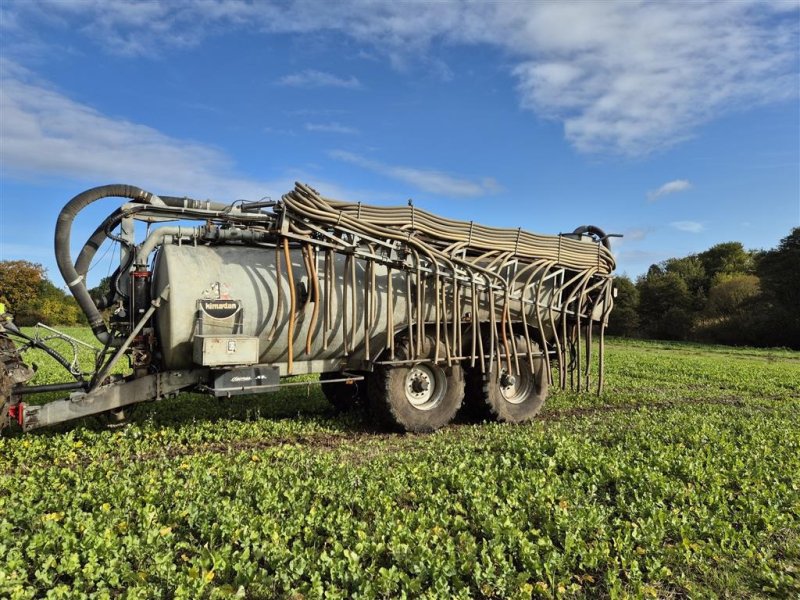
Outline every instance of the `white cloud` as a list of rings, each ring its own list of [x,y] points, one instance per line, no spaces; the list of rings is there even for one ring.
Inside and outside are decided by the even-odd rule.
[[[346,77],[340,77],[330,73],[308,69],[302,72],[286,75],[277,80],[278,85],[290,87],[311,88],[330,87],[350,89],[360,89],[362,86],[359,80],[354,76]]]
[[[244,198],[255,199],[268,195],[275,198],[293,188],[295,180],[306,181],[326,196],[352,200],[394,200],[381,191],[346,188],[300,171],[269,181],[261,181],[238,173],[230,157],[219,149],[198,142],[171,137],[153,128],[106,115],[89,106],[76,102],[16,63],[0,58],[0,169],[2,173],[16,178],[58,176],[89,183],[124,182],[139,186],[158,194],[174,194],[216,199],[222,201]],[[438,172],[384,165],[341,152],[337,158],[359,164],[430,191],[454,196],[477,196],[496,189],[497,185],[490,178],[478,183],[452,177]],[[0,250],[10,253],[18,248],[5,244]]]
[[[680,231],[691,233],[701,233],[705,228],[701,223],[693,221],[676,221],[671,223],[670,222],[670,226]]]
[[[244,198],[257,199],[267,195],[276,198],[294,186],[295,178],[307,181],[327,195],[356,199],[372,195],[344,189],[301,172],[271,181],[261,181],[238,173],[229,156],[213,146],[168,136],[153,128],[106,115],[89,106],[74,101],[13,62],[0,58],[0,161],[3,175],[18,177],[36,177],[59,176],[90,183],[123,182],[139,186],[158,194],[193,195],[200,198],[213,198],[223,201]]]
[[[686,139],[697,126],[735,109],[796,97],[798,88],[798,1],[783,2],[698,0],[693,2],[631,0],[624,2],[505,2],[487,3],[381,2],[354,0],[327,3],[299,0],[276,3],[253,3],[243,0],[144,2],[129,0],[84,0],[80,2],[44,1],[6,3],[7,20],[23,35],[30,19],[62,21],[65,27],[78,27],[116,53],[149,54],[166,45],[188,46],[218,32],[242,29],[261,32],[305,35],[320,31],[338,32],[370,46],[397,68],[406,67],[412,57],[421,57],[425,66],[442,62],[435,55],[437,45],[491,45],[509,56],[510,72],[516,80],[522,106],[563,123],[565,137],[580,151],[640,155]],[[284,77],[285,85],[329,85],[358,88],[359,81],[313,70]]]
[[[647,197],[650,202],[653,202],[662,197],[668,195],[684,191],[691,189],[692,185],[690,181],[683,179],[678,179],[667,182],[655,190],[652,190],[647,193]]]
[[[347,151],[335,150],[329,153],[331,157],[406,183],[428,192],[445,196],[464,197],[476,197],[496,193],[503,188],[492,178],[485,178],[479,181],[475,181],[457,177],[435,170],[384,164]]]
[[[314,132],[348,134],[355,134],[359,133],[358,129],[343,125],[337,122],[331,122],[327,123],[305,123],[305,131]]]

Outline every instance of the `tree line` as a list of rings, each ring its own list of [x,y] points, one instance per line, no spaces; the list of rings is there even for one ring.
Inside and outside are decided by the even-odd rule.
[[[703,252],[680,258],[671,258],[652,266],[634,281],[624,276],[616,277],[617,299],[610,317],[608,333],[612,335],[671,340],[688,340],[736,345],[765,346],[781,346],[800,349],[800,227],[796,227],[773,249],[765,251],[747,251],[739,241],[718,244]]]
[[[617,297],[610,317],[608,334],[618,336],[673,340],[689,340],[738,345],[800,347],[800,227],[796,227],[773,249],[766,251],[747,251],[739,241],[718,244],[703,252],[680,258],[671,258],[652,266],[634,281],[624,275],[616,278]],[[74,299],[47,279],[44,266],[26,261],[0,261],[0,299],[14,315],[18,325],[32,325],[38,323],[68,325],[85,324],[86,320]],[[90,292],[97,298],[107,294],[110,278],[105,278]]]
[[[23,260],[0,261],[0,300],[5,306],[6,310],[14,315],[14,320],[17,325],[28,326],[41,322],[47,325],[72,325],[87,324],[87,320],[74,298],[52,283],[46,276],[46,270],[42,265]]]

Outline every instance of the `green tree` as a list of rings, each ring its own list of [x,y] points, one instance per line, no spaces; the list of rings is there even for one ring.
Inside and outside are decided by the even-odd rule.
[[[800,283],[800,227],[796,227],[791,230],[790,234],[781,240],[776,248],[762,254],[758,262],[757,271],[761,281],[762,295],[758,308],[760,343],[767,345],[781,345],[800,349]]]
[[[41,283],[45,280],[46,271],[43,265],[22,260],[0,261],[0,300],[6,303],[6,309],[13,314],[29,309],[33,300],[37,297]]]
[[[717,282],[709,291],[708,301],[705,312],[710,316],[728,318],[739,315],[760,293],[760,282],[758,276],[745,274],[718,274],[716,278]]]
[[[635,285],[628,277],[623,275],[615,278],[614,282],[617,293],[614,303],[614,307],[609,318],[608,333],[614,335],[632,337],[639,335],[639,292]]]
[[[75,325],[81,321],[82,312],[72,296],[67,294],[48,280],[44,280],[40,286],[37,301],[34,305],[37,313],[37,320],[50,325],[56,324],[63,325]]]
[[[713,246],[709,249],[696,255],[705,269],[708,290],[711,286],[714,279],[718,274],[749,274],[754,272],[755,264],[753,253],[746,251],[740,242],[725,242]]]
[[[27,261],[1,261],[0,266],[0,299],[7,304],[7,310],[14,315],[15,322],[19,325],[34,325],[39,322],[51,325],[72,325],[85,322],[85,317],[73,297],[56,286],[46,278],[46,270],[41,265]]]
[[[757,345],[761,344],[757,330],[763,325],[759,319],[760,282],[757,276],[748,274],[730,274],[718,273],[714,279],[716,283],[710,288],[708,300],[701,320],[694,330],[693,337],[698,340],[715,343]]]
[[[762,254],[758,263],[757,271],[762,283],[763,288],[769,299],[786,309],[800,315],[800,227],[794,227],[788,236],[780,241],[778,247]]]
[[[708,286],[708,278],[704,264],[697,255],[692,255],[682,258],[674,258],[668,259],[662,263],[664,273],[674,273],[685,282],[691,298],[690,305],[686,308],[692,312],[698,312],[704,308],[707,298]]]
[[[651,268],[647,275],[637,280],[637,288],[639,292],[639,312],[641,327],[650,336],[662,339],[687,339],[693,324],[692,306],[693,298],[687,285],[683,278],[675,272],[666,272]]]

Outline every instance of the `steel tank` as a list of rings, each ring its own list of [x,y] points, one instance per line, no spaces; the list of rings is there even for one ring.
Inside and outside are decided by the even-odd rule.
[[[154,298],[166,295],[154,318],[164,369],[184,369],[193,366],[193,338],[204,328],[203,333],[232,333],[227,325],[198,321],[200,300],[229,299],[241,303],[241,316],[237,326],[239,334],[258,337],[260,364],[286,365],[289,359],[290,287],[283,251],[274,248],[231,245],[166,244],[160,248],[154,261],[152,293]],[[353,367],[368,359],[374,360],[385,346],[390,311],[394,332],[407,328],[410,307],[414,323],[420,313],[425,322],[435,323],[436,313],[434,302],[435,287],[431,276],[425,280],[423,305],[418,307],[416,273],[392,268],[392,296],[389,300],[389,268],[379,262],[350,258],[355,264],[355,286],[353,282],[353,266],[344,254],[331,252],[333,279],[328,283],[323,253],[314,253],[319,297],[314,297],[315,284],[309,275],[301,248],[290,248],[296,303],[292,344],[294,361],[333,361]],[[470,287],[462,284],[459,293],[462,323],[490,319],[488,313],[472,314]],[[440,305],[440,320],[452,324],[452,287],[444,286],[445,299]],[[319,303],[316,322],[309,338],[315,302]],[[515,301],[511,309],[518,317],[521,306]],[[535,324],[535,310],[528,304],[528,311]],[[298,370],[294,372],[320,372],[319,364],[316,369]],[[525,297],[532,298],[534,291],[530,288]],[[310,352],[306,352],[306,340],[310,340]],[[549,291],[541,300],[549,301]],[[280,254],[280,268],[275,263]],[[409,304],[409,287],[411,292],[411,308]],[[369,356],[366,341],[369,336]]]
[[[192,339],[198,332],[198,301],[205,299],[231,299],[240,303],[242,312],[239,333],[259,339],[259,362],[263,364],[288,363],[291,287],[283,254],[280,250],[280,277],[278,273],[275,249],[232,245],[198,246],[185,245],[164,245],[158,253],[154,267],[153,296],[158,297],[169,284],[168,297],[156,314],[155,325],[160,342],[164,368],[189,368],[192,364]],[[315,253],[319,298],[314,298],[314,283],[310,278],[301,248],[290,248],[296,301],[293,340],[293,359],[297,361],[348,359],[352,361],[365,359],[365,319],[370,318],[369,333],[374,354],[384,345],[387,320],[388,268],[373,262],[375,293],[371,295],[371,315],[365,315],[365,260],[355,260],[355,286],[352,285],[352,269],[342,254],[332,253],[333,285],[325,285],[324,257]],[[395,323],[402,323],[407,311],[405,272],[393,269],[393,315]],[[310,338],[310,352],[306,353],[306,343],[312,321],[315,301],[319,303],[317,320]],[[347,265],[347,317],[344,313],[345,271]],[[202,323],[208,333],[220,330],[214,324]],[[323,311],[327,311],[331,318],[327,321]],[[345,330],[347,334],[347,353],[345,349]]]

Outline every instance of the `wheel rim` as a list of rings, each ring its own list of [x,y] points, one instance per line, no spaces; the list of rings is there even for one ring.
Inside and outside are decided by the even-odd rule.
[[[405,378],[405,392],[406,400],[417,409],[425,411],[434,409],[441,403],[446,391],[446,379],[442,370],[437,367],[423,364],[419,364],[410,368]]]
[[[522,404],[532,394],[534,387],[534,380],[533,375],[529,369],[522,368],[520,373],[512,375],[505,369],[501,370],[498,382],[501,394],[506,401],[512,404]]]

